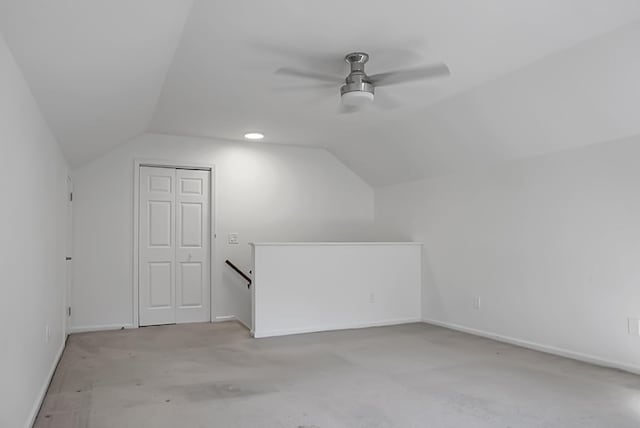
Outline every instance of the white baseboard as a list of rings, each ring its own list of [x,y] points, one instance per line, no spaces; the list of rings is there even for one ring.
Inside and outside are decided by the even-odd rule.
[[[241,319],[236,317],[236,321],[238,322],[246,328],[248,329],[246,330],[251,330],[250,326],[249,326]]]
[[[233,315],[230,315],[226,316],[216,316],[214,320],[211,321],[215,323],[221,322],[236,321],[237,321],[237,317]]]
[[[422,319],[423,322],[429,324],[483,337],[518,346],[583,362],[604,367],[617,369],[635,374],[640,374],[640,366],[632,365],[565,349],[524,340],[485,331],[459,325],[431,319]]]
[[[35,420],[42,405],[44,401],[47,391],[56,369],[64,351],[66,344],[66,340],[64,340],[54,359],[50,368],[47,376],[38,394],[36,401],[35,401],[25,425],[25,428],[31,428],[35,422]]]
[[[109,331],[125,329],[132,329],[139,328],[132,324],[109,324],[107,325],[79,326],[74,326],[69,329],[69,334],[90,332]],[[232,316],[218,316],[211,322],[218,323],[216,322],[236,321],[249,329],[245,322],[235,316],[231,315]]]
[[[113,330],[128,329],[137,328],[132,324],[114,324],[110,325],[106,325],[84,326],[74,326],[69,329],[70,334],[87,332],[108,331]]]
[[[239,323],[249,330],[250,330],[250,328],[244,321],[233,315],[228,315],[230,316],[216,316],[214,320],[212,322],[216,323],[223,322],[234,321]]]
[[[252,332],[253,338],[263,338],[289,335],[310,333],[328,331],[332,331],[364,328],[388,326],[421,322],[422,318],[407,318],[403,319],[399,319],[372,322],[343,324],[326,326],[308,327],[296,329],[270,330],[264,331],[258,331]]]

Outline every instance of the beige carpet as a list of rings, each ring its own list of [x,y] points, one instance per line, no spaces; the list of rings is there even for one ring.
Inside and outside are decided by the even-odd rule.
[[[121,331],[79,334],[71,336],[36,423],[36,428],[83,427],[99,428],[292,427],[338,428],[343,427],[445,427],[468,428],[491,427],[627,427],[640,428],[640,377],[593,366],[423,324],[302,335],[268,339],[251,339],[246,329],[235,323],[151,327]]]

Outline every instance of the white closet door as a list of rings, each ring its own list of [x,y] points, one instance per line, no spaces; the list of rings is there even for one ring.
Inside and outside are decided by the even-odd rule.
[[[199,322],[210,321],[210,273],[209,236],[210,212],[209,195],[210,171],[178,169],[176,173],[176,277],[175,281],[176,297],[176,323]]]
[[[152,167],[140,167],[139,245],[138,266],[139,276],[139,322],[140,326],[179,323],[210,321],[210,239],[209,235],[210,215],[210,171]]]
[[[176,170],[168,168],[140,167],[139,243],[139,322],[140,326],[163,324],[176,323],[175,304],[175,216]]]

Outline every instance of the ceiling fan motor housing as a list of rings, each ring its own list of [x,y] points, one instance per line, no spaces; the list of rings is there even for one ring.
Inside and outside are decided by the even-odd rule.
[[[368,60],[368,54],[359,52],[349,54],[345,57],[345,61],[350,65],[351,71],[345,80],[345,84],[341,88],[341,97],[343,104],[351,106],[357,106],[369,104],[374,100],[374,86],[369,80],[364,70],[364,65]]]

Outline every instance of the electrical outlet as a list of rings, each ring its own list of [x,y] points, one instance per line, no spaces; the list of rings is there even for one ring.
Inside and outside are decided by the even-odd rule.
[[[640,336],[640,319],[636,318],[628,318],[628,333],[631,335],[636,336]]]
[[[45,328],[45,343],[48,343],[50,338],[50,329],[49,325],[46,325]]]
[[[474,297],[473,302],[473,307],[474,309],[479,310],[481,307],[481,301],[480,297]]]
[[[228,244],[235,245],[235,244],[239,244],[239,234],[237,233],[229,233],[228,236]]]
[[[375,293],[370,293],[369,296],[369,303],[375,303],[376,300]]]

